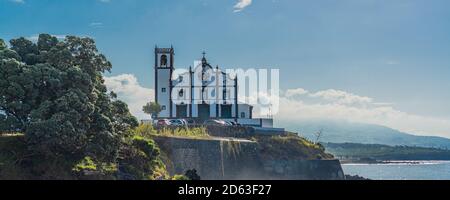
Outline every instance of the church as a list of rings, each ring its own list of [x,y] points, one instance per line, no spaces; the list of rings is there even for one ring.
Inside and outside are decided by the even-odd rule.
[[[174,60],[175,62],[175,52],[173,47],[167,48],[161,48],[155,47],[155,64],[154,68],[155,78],[155,101],[160,105],[162,110],[157,117],[160,119],[193,119],[199,123],[209,119],[218,119],[226,121],[232,121],[247,125],[263,127],[273,127],[273,119],[259,119],[253,118],[253,106],[240,102],[238,93],[239,89],[237,76],[234,77],[220,70],[218,66],[212,67],[205,57],[205,52],[200,62],[194,63],[194,67],[191,67],[187,70],[176,70],[184,72],[180,73],[175,73]]]

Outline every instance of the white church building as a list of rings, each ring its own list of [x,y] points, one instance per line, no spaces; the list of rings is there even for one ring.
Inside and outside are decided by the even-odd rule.
[[[155,101],[161,106],[162,110],[157,117],[159,119],[193,119],[200,123],[209,119],[218,119],[226,121],[234,121],[244,125],[249,125],[259,127],[273,127],[273,119],[253,118],[253,106],[248,104],[240,103],[238,96],[239,87],[237,77],[232,77],[228,74],[220,70],[218,66],[212,67],[208,62],[204,53],[200,62],[194,64],[194,68],[191,67],[183,72],[175,74],[174,59],[175,53],[173,47],[169,48],[161,48],[155,47],[155,64],[154,68],[155,78]]]

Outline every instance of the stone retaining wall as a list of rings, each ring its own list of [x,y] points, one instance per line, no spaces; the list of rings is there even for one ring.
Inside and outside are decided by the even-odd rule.
[[[262,160],[258,154],[257,143],[246,140],[241,140],[237,141],[222,139],[194,139],[167,137],[156,137],[155,140],[170,159],[171,163],[167,163],[170,174],[184,174],[187,170],[196,169],[198,173],[203,180],[249,180],[247,179],[255,180],[259,179],[270,180],[301,180],[305,179],[312,180],[338,180],[345,179],[339,160]]]

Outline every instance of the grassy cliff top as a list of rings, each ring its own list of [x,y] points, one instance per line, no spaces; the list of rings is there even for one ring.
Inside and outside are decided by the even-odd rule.
[[[275,160],[321,160],[334,159],[333,155],[326,153],[324,147],[319,144],[315,144],[311,142],[306,139],[293,134],[289,134],[288,136],[273,136],[269,137],[265,136],[255,137],[254,139],[259,145],[259,149],[262,158],[266,159]]]

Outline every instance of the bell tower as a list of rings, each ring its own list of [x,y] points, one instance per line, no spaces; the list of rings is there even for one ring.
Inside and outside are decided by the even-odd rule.
[[[155,50],[155,68],[154,66],[155,72],[155,101],[161,106],[162,110],[156,118],[169,118],[173,117],[172,114],[173,105],[171,95],[173,86],[171,80],[174,69],[174,47],[166,48],[158,48],[156,45]]]

